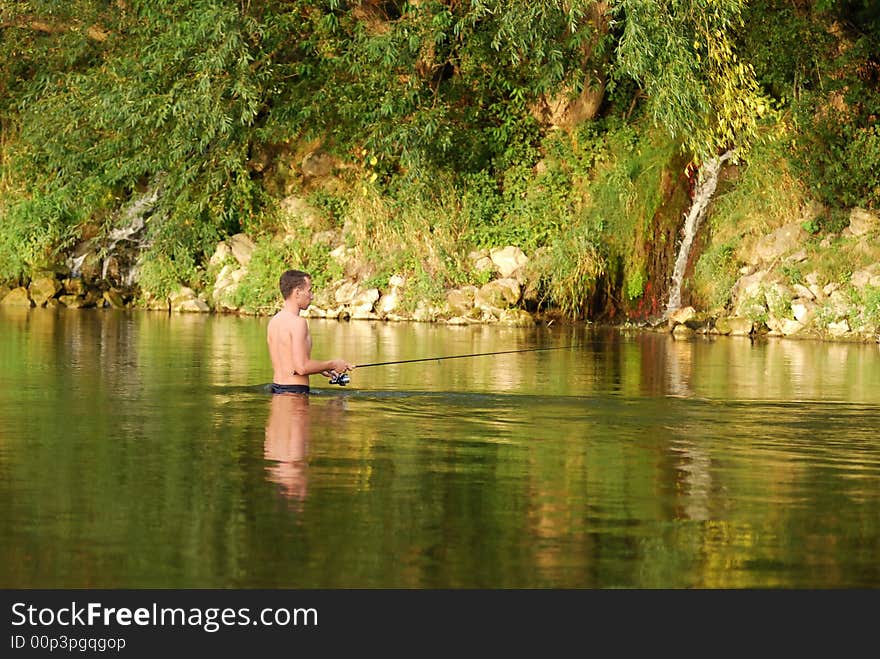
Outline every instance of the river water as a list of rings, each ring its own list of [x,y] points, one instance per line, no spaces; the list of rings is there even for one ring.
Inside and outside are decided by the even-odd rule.
[[[311,320],[315,358],[339,356],[359,364],[509,350],[546,350],[355,369],[345,389],[313,375],[314,396],[271,396],[265,390],[272,377],[265,344],[266,319],[101,310],[0,310],[0,588],[841,588],[880,587],[880,346],[727,337],[674,340],[668,335],[575,326],[521,328]]]

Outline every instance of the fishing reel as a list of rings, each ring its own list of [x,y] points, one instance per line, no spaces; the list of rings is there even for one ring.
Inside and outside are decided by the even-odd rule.
[[[335,384],[341,386],[346,386],[350,381],[350,376],[346,373],[340,373],[331,376],[328,383],[332,385]]]

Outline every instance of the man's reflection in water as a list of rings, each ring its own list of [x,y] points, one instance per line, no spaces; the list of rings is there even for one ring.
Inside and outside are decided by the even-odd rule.
[[[271,398],[271,406],[265,434],[264,453],[265,459],[274,463],[267,466],[267,476],[269,480],[280,485],[283,494],[300,508],[307,495],[308,483],[308,456],[310,433],[309,406],[309,394],[274,394]]]

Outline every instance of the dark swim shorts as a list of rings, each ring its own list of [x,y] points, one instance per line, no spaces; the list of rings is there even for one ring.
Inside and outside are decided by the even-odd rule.
[[[307,394],[311,391],[309,385],[293,384],[278,384],[272,383],[271,388],[271,394]]]

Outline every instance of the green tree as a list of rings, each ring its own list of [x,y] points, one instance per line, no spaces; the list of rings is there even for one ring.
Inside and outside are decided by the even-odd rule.
[[[768,109],[767,103],[762,99],[751,64],[740,59],[735,48],[736,31],[742,26],[746,0],[618,0],[614,5],[614,14],[618,21],[619,39],[616,52],[619,72],[631,76],[642,85],[651,118],[686,146],[700,161],[731,148],[746,149],[756,136],[758,120]]]

